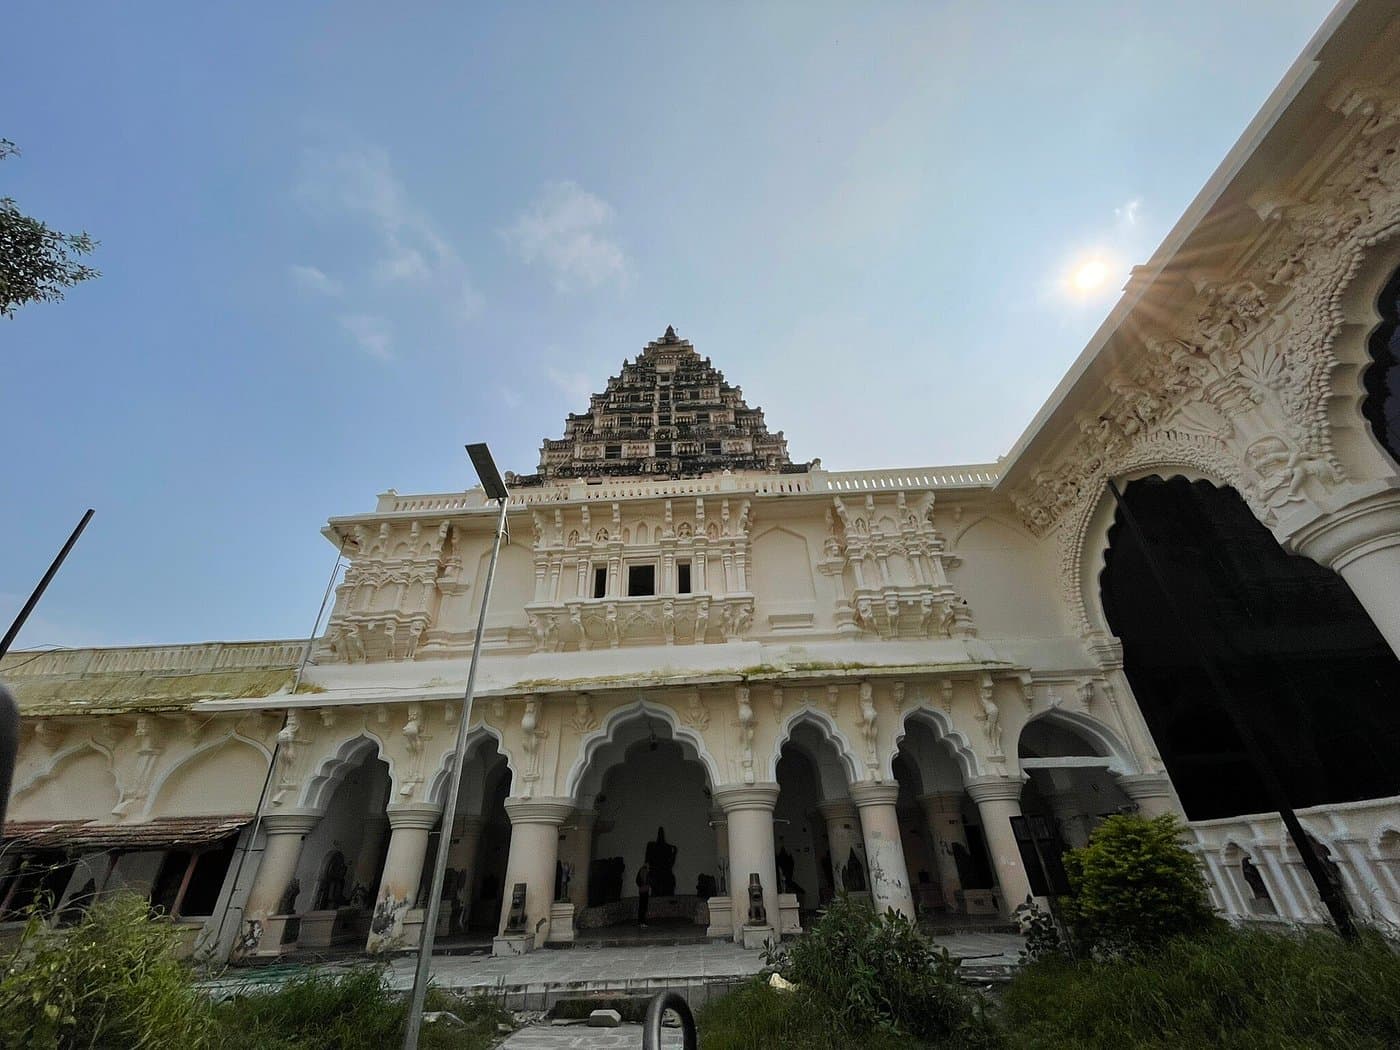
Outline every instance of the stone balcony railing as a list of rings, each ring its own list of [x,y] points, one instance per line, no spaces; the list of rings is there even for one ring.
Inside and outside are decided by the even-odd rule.
[[[989,489],[999,477],[1000,464],[978,464],[958,466],[856,471],[827,471],[819,469],[800,474],[734,473],[682,479],[603,480],[596,483],[574,480],[511,491],[512,504],[524,506],[569,502],[602,501],[716,495],[782,495],[824,493],[844,494],[902,490],[911,492],[935,489]],[[391,490],[379,496],[375,513],[442,512],[482,509],[487,503],[480,488],[464,492],[402,496]]]
[[[306,647],[306,640],[209,643],[55,650],[48,652],[18,651],[9,653],[0,664],[0,678],[11,680],[44,677],[77,677],[94,674],[160,673],[171,674],[206,674],[210,672],[294,668],[300,663]]]

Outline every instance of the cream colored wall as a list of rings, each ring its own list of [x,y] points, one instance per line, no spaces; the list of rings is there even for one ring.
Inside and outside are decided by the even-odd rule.
[[[119,799],[116,780],[108,754],[85,747],[71,753],[55,757],[45,769],[42,778],[26,791],[15,791],[8,817],[15,821],[62,820],[111,820],[111,814]],[[16,777],[17,785],[23,783]]]
[[[158,787],[149,811],[151,818],[164,817],[252,813],[256,808],[267,770],[267,757],[250,742],[230,736],[223,741],[194,752],[173,768]]]

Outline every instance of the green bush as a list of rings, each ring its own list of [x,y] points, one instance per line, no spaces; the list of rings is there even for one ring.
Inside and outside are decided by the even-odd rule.
[[[1006,989],[1001,1014],[1009,1045],[1020,1050],[1104,1050],[1211,1047],[1232,1050],[1376,1050],[1400,1046],[1400,956],[1376,934],[1350,945],[1328,932],[1294,936],[1251,930],[1222,929],[1203,936],[1174,938],[1152,955],[1071,962],[1061,957],[1043,960],[1024,968]]]
[[[1066,853],[1064,863],[1074,895],[1062,905],[1078,948],[1087,952],[1131,954],[1155,949],[1171,937],[1204,931],[1217,923],[1198,861],[1181,845],[1182,826],[1170,815],[1150,820],[1117,814],[1105,820],[1094,832],[1086,846]]]
[[[842,894],[827,908],[808,933],[785,948],[769,954],[769,960],[785,978],[798,984],[814,1005],[850,1036],[876,1032],[898,1033],[925,1040],[948,1039],[951,1045],[982,1046],[990,1036],[981,999],[958,982],[957,964],[945,950],[936,950],[908,919],[889,909],[882,917],[865,904]]]
[[[339,974],[311,973],[291,980],[274,990],[233,997],[219,1005],[217,1013],[223,1039],[263,1050],[379,1050],[400,1045],[407,1012],[406,996],[389,989],[383,969],[365,966]],[[493,1000],[482,998],[467,999],[430,987],[426,1010],[448,1010],[466,1023],[461,1028],[444,1023],[425,1025],[419,1045],[436,1050],[484,1050],[497,1040],[497,1023],[510,1023],[512,1016]]]
[[[831,1021],[830,1012],[803,988],[793,992],[779,992],[768,987],[763,978],[756,978],[722,998],[710,1001],[698,1011],[696,1018],[701,1050],[786,1050],[791,1047],[806,1050],[848,1050],[857,1046],[863,1050],[914,1050],[927,1044],[917,1043],[900,1034],[878,1031],[854,1035]]]
[[[19,945],[0,974],[0,1046],[58,1050],[81,1047],[96,1050],[195,1050],[209,1045],[214,1023],[208,1002],[194,990],[188,969],[176,959],[180,935],[170,922],[151,919],[147,901],[126,893],[95,903],[75,926],[61,932],[46,929],[37,913],[31,916]]]

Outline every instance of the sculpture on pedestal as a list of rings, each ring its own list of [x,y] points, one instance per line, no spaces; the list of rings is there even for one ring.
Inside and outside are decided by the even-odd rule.
[[[525,926],[526,920],[525,908],[526,904],[526,883],[517,883],[513,885],[511,903],[505,933],[510,934],[522,934],[526,932]]]
[[[759,873],[750,873],[748,891],[749,901],[747,925],[754,926],[764,926],[768,925],[762,887]]]

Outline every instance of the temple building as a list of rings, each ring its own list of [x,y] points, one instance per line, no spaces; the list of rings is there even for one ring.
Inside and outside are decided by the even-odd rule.
[[[841,471],[791,459],[786,441],[703,354],[726,355],[665,329],[543,444],[534,472],[510,476],[509,528],[490,603],[455,823],[440,825],[497,511],[481,490],[379,495],[367,510],[329,518],[323,535],[348,564],[322,637],[296,640],[13,653],[0,667],[26,714],[0,873],[0,921],[49,892],[60,920],[119,887],[143,892],[187,929],[191,951],[258,958],[348,942],[377,953],[417,942],[433,859],[445,849],[449,873],[439,934],[518,953],[636,923],[638,869],[650,871],[649,923],[750,944],[800,930],[820,904],[842,890],[935,922],[1004,919],[1020,901],[1062,889],[1061,857],[1110,813],[1178,814],[1222,913],[1241,920],[1313,923],[1327,918],[1244,738],[1257,744],[1358,917],[1400,928],[1400,206],[1400,26],[1389,3],[1364,0],[1336,14],[1126,293],[1013,449],[994,463],[902,466],[909,450],[891,447],[885,467]]]

